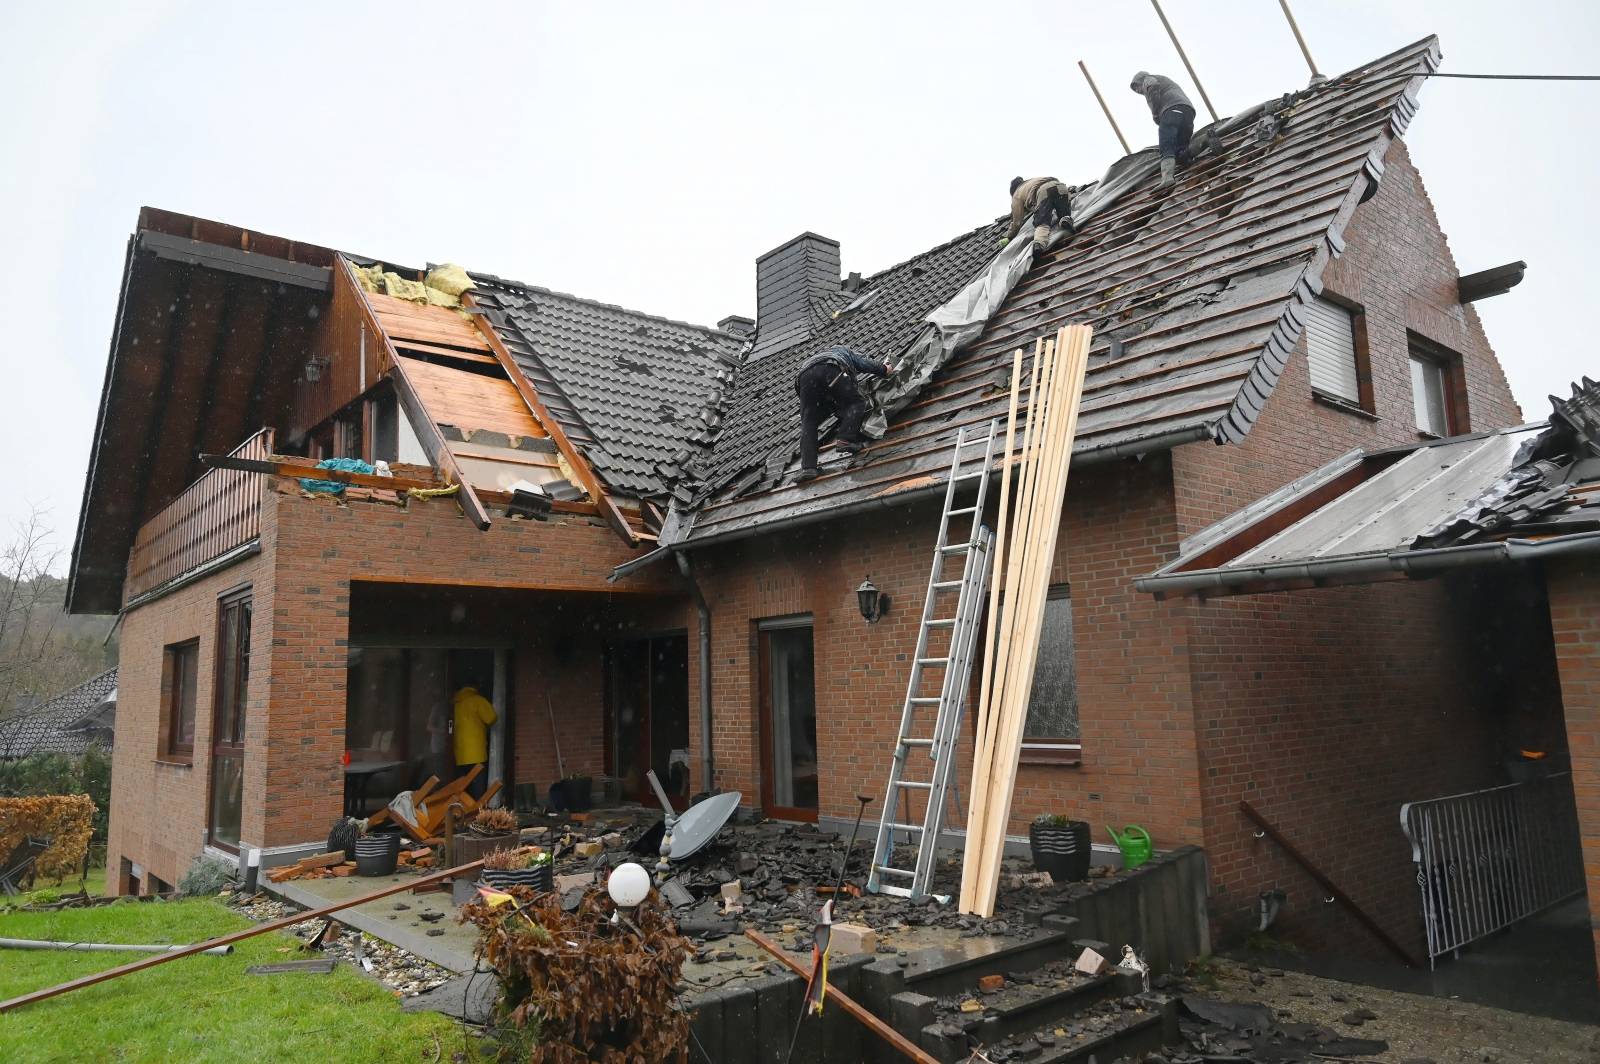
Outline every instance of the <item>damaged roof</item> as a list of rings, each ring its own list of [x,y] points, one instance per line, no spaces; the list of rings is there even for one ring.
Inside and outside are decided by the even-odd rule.
[[[15,759],[37,754],[81,755],[90,743],[98,741],[109,748],[110,734],[113,727],[118,670],[113,668],[19,715],[0,720],[0,760]]]
[[[1600,552],[1600,384],[1586,378],[1566,401],[1552,396],[1553,413],[1547,422],[1366,453],[1351,452],[1207,528],[1182,544],[1178,559],[1135,584],[1147,592],[1224,594],[1426,575],[1448,567],[1532,558],[1558,552]]]
[[[1342,229],[1382,176],[1384,154],[1410,121],[1423,77],[1440,63],[1437,39],[1430,37],[1325,83],[1266,104],[1217,127],[1216,148],[1187,168],[1169,192],[1146,179],[1044,255],[1015,288],[970,347],[957,353],[891,422],[887,434],[850,462],[825,465],[822,478],[791,485],[800,416],[792,382],[800,361],[836,342],[893,362],[919,338],[926,315],[962,288],[994,257],[1001,223],[984,226],[862,283],[881,294],[872,304],[825,326],[810,342],[745,367],[733,385],[724,427],[697,491],[699,503],[672,541],[689,545],[885,501],[942,485],[956,429],[1005,416],[1013,351],[1066,324],[1090,324],[1096,329],[1075,444],[1078,459],[1155,451],[1196,439],[1236,443],[1249,431],[1297,343],[1325,267],[1343,248]]]
[[[708,449],[723,396],[745,342],[734,335],[487,275],[474,274],[474,299],[562,428],[610,488],[639,497],[664,497],[680,468]]]

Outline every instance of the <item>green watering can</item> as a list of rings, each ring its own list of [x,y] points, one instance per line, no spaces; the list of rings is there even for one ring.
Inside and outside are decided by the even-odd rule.
[[[1113,840],[1120,849],[1126,870],[1136,868],[1149,860],[1153,853],[1153,840],[1147,831],[1138,825],[1127,825],[1120,834],[1108,825],[1107,830]]]

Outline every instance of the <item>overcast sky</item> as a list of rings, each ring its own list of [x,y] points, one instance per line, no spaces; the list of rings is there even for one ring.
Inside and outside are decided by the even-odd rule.
[[[0,197],[7,278],[0,301],[0,350],[6,378],[0,445],[11,460],[0,508],[0,541],[31,504],[49,511],[64,564],[76,523],[126,241],[144,204],[413,265],[438,260],[706,325],[730,313],[754,314],[754,257],[807,228],[840,240],[845,271],[877,271],[1004,212],[1009,177],[1049,172],[1075,184],[1095,179],[1121,151],[1074,65],[1085,59],[1135,148],[1154,142],[1154,126],[1126,82],[1141,67],[1190,83],[1147,3],[564,4],[150,3],[122,5],[56,1],[12,6],[0,47]],[[1600,372],[1587,321],[1600,85],[1431,81],[1407,138],[1463,273],[1525,258],[1527,281],[1478,307],[1527,417],[1536,419],[1577,374]],[[1296,13],[1321,70],[1334,74],[1437,32],[1449,71],[1595,73],[1596,4],[1387,1],[1295,0]],[[1221,114],[1303,86],[1308,73],[1275,0],[1167,0],[1166,9]]]

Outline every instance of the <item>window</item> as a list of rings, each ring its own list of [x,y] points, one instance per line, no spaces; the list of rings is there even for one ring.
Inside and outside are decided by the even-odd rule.
[[[163,659],[162,686],[163,726],[159,753],[164,757],[185,761],[192,760],[196,713],[197,669],[199,644],[197,640],[165,647]]]
[[[1310,379],[1313,392],[1323,397],[1367,409],[1371,408],[1369,397],[1363,394],[1361,364],[1364,353],[1354,310],[1319,296],[1308,303],[1307,344]]]
[[[1442,437],[1466,431],[1465,419],[1457,416],[1455,358],[1448,353],[1412,335],[1409,343],[1411,376],[1416,426],[1421,433]]]
[[[1079,706],[1076,682],[1075,645],[1070,587],[1064,583],[1048,588],[1037,659],[1024,731],[1023,759],[1053,761],[1076,760],[1080,750]]]

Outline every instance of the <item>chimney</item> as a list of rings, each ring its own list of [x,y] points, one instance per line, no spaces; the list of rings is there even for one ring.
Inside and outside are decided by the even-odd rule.
[[[840,286],[840,244],[834,240],[807,231],[757,258],[757,343],[751,357],[757,358],[783,350],[806,339],[814,328],[811,306],[816,299],[838,293]]]
[[[733,336],[743,339],[750,337],[755,331],[755,321],[747,317],[735,315],[731,315],[717,322],[718,330]]]

